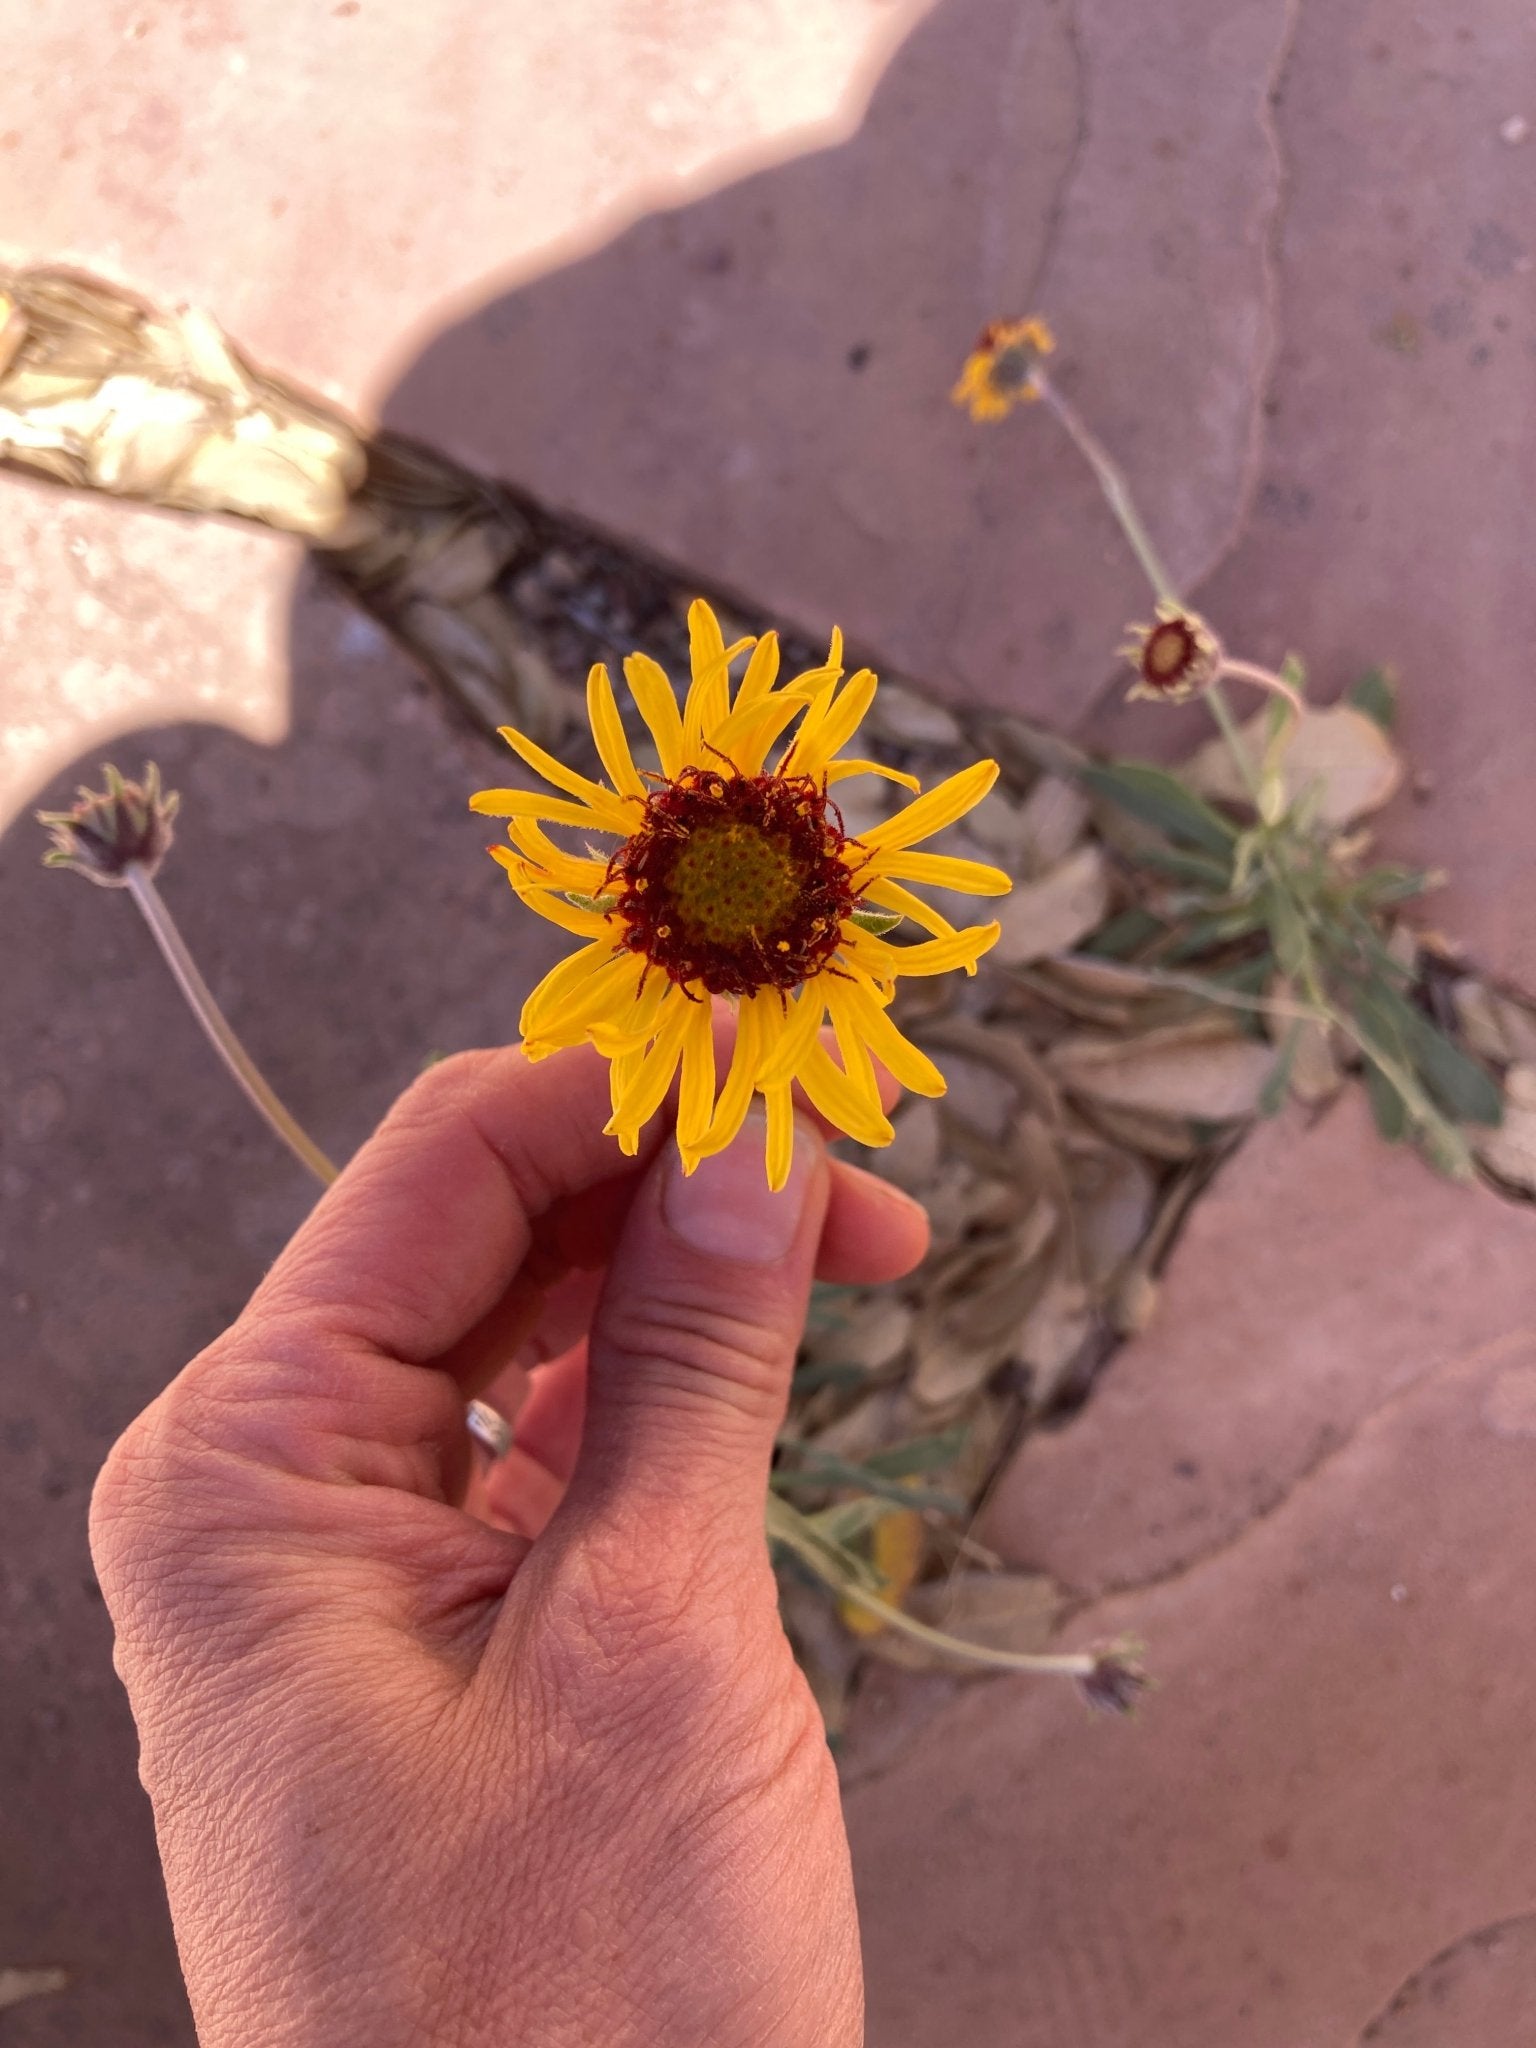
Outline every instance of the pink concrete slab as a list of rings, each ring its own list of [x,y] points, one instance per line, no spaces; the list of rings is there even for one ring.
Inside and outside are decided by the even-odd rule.
[[[288,717],[287,635],[293,577],[302,553],[299,543],[264,529],[143,511],[4,474],[0,476],[0,646],[0,829],[81,752],[121,753],[125,773],[134,768],[132,730],[181,720],[223,723],[253,741],[272,744],[283,736]]]
[[[1010,1558],[1046,1569],[1086,1594],[1151,1582],[1218,1549],[1279,1504],[1370,1415],[1461,1352],[1536,1320],[1536,1216],[1481,1189],[1453,1185],[1375,1134],[1362,1095],[1351,1090],[1309,1130],[1300,1112],[1261,1126],[1194,1209],[1167,1271],[1154,1323],[1115,1357],[1085,1410],[1062,1427],[1031,1437],[994,1495],[983,1535]]]
[[[1367,2040],[1397,2048],[1511,2048],[1528,2040],[1533,1981],[1528,1940],[1484,1990],[1463,1984],[1441,2030],[1383,2018],[1411,1986],[1447,1981],[1441,1958],[1472,1933],[1527,1919],[1536,1908],[1536,1773],[1531,1769],[1530,1646],[1536,1634],[1536,1315],[1529,1306],[1499,1337],[1444,1348],[1438,1366],[1368,1418],[1277,1506],[1192,1567],[1080,1616],[1074,1637],[1134,1629],[1161,1681],[1131,1722],[1092,1720],[1064,1688],[1004,1679],[973,1688],[942,1712],[898,1762],[852,1789],[847,1804],[865,1931],[873,2048],[1356,2048]],[[1530,1218],[1509,1209],[1486,1221],[1529,1261]],[[1397,1245],[1402,1283],[1433,1246],[1417,1231]]]
[[[96,1470],[119,1429],[234,1315],[316,1192],[224,1074],[184,1007],[127,898],[40,866],[45,835],[25,816],[0,841],[0,1639],[0,1967],[58,1965],[71,1974],[68,1989],[0,2014],[4,2048],[192,2048],[192,2035],[174,1959],[126,1701],[112,1671],[109,1631],[86,1553],[86,1506]],[[291,733],[280,746],[192,723],[142,732],[112,750],[127,769],[153,753],[184,801],[160,888],[235,1027],[290,1108],[340,1161],[432,1054],[512,1038],[523,995],[565,942],[522,913],[483,848],[490,834],[466,809],[467,793],[499,775],[504,749],[465,730],[372,625],[305,575],[293,606]],[[90,754],[38,795],[55,808],[97,767]],[[116,506],[104,509],[142,534],[162,523]]]
[[[1302,8],[1276,115],[1287,190],[1276,248],[1280,349],[1264,407],[1265,441],[1256,492],[1242,541],[1199,597],[1239,651],[1270,662],[1294,646],[1308,654],[1319,696],[1334,696],[1371,663],[1392,662],[1403,679],[1402,740],[1425,785],[1397,805],[1385,835],[1393,851],[1451,871],[1451,883],[1432,914],[1495,968],[1536,986],[1536,934],[1527,880],[1536,851],[1536,728],[1529,715],[1530,650],[1536,639],[1531,513],[1536,475],[1536,57],[1528,9],[1513,0],[1475,0],[1452,9],[1352,0],[1343,6]],[[1099,735],[1140,750],[1177,747],[1176,732],[1143,706],[1137,717],[1100,720]]]
[[[551,9],[416,4],[416,0],[114,0],[30,9],[12,0],[0,134],[0,261],[76,263],[158,296],[200,302],[260,357],[356,405],[378,389],[387,356],[419,321],[434,331],[448,302],[493,272],[533,275],[613,232],[639,211],[821,139],[854,121],[869,81],[923,0],[661,0],[640,10],[622,0],[567,0]]]
[[[994,429],[974,426],[949,404],[948,391],[983,321],[1039,304],[1063,329],[1062,382],[1101,415],[1145,489],[1166,485],[1169,554],[1186,575],[1209,565],[1232,530],[1245,497],[1269,339],[1265,228],[1279,188],[1265,105],[1289,26],[1283,0],[1196,0],[1142,19],[1110,4],[941,0],[891,60],[853,137],[641,222],[582,261],[510,291],[490,292],[424,351],[386,407],[388,419],[622,530],[820,631],[834,617],[891,661],[957,693],[1067,720],[1097,697],[1135,589],[1135,575],[1060,436],[1038,411]]]

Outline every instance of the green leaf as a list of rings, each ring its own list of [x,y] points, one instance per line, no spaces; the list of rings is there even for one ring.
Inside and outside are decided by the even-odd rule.
[[[964,1449],[968,1432],[962,1424],[943,1431],[910,1440],[871,1454],[865,1462],[868,1470],[887,1478],[897,1478],[939,1469],[951,1463]]]
[[[1398,685],[1394,671],[1384,666],[1375,666],[1362,675],[1347,693],[1347,702],[1373,720],[1384,733],[1392,734],[1396,724],[1398,703]]]
[[[781,1447],[791,1450],[800,1463],[796,1467],[775,1466],[770,1475],[770,1485],[776,1490],[824,1490],[831,1487],[853,1487],[870,1496],[917,1509],[930,1509],[956,1516],[966,1513],[966,1503],[956,1495],[935,1489],[915,1488],[874,1469],[873,1465],[853,1462],[796,1441],[780,1439]]]
[[[885,936],[903,922],[904,914],[867,910],[854,910],[851,914],[851,922],[860,929],[877,936]]]
[[[1282,973],[1293,979],[1304,974],[1311,951],[1309,931],[1303,916],[1289,893],[1272,887],[1266,894],[1267,921],[1274,953]]]
[[[1174,879],[1191,883],[1214,893],[1227,893],[1231,875],[1230,863],[1219,861],[1203,853],[1165,845],[1137,849],[1126,855],[1131,864]]]
[[[1503,1121],[1503,1101],[1498,1086],[1484,1068],[1456,1045],[1421,1011],[1384,983],[1374,982],[1368,992],[1369,1006],[1375,1015],[1389,1023],[1429,1095],[1446,1115],[1457,1121],[1495,1127]]]
[[[1151,763],[1118,761],[1104,764],[1088,764],[1079,771],[1080,778],[1091,790],[1117,804],[1125,812],[1180,843],[1229,859],[1238,829],[1170,772]]]
[[[1140,906],[1132,906],[1110,918],[1078,949],[1099,958],[1126,959],[1168,933],[1167,925]]]
[[[572,891],[564,893],[564,899],[577,909],[600,915],[607,915],[616,907],[619,899],[616,895],[591,896]]]
[[[1287,1096],[1302,1031],[1302,1023],[1300,1019],[1293,1021],[1282,1044],[1274,1067],[1265,1083],[1258,1100],[1259,1116],[1271,1117],[1279,1112]]]
[[[1371,870],[1359,878],[1352,892],[1357,902],[1379,906],[1402,902],[1421,895],[1441,885],[1442,877],[1437,871],[1386,865]]]
[[[1369,1104],[1379,1133],[1388,1143],[1400,1143],[1407,1137],[1409,1125],[1406,1106],[1394,1085],[1376,1064],[1367,1057],[1364,1066],[1364,1077]]]

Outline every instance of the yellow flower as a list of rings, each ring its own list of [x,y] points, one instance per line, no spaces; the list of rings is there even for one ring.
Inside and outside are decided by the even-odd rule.
[[[1166,702],[1185,700],[1208,688],[1222,674],[1223,648],[1218,636],[1203,617],[1168,599],[1156,603],[1156,624],[1128,626],[1129,640],[1119,651],[1137,671],[1137,680],[1127,693],[1129,699],[1148,698]]]
[[[967,407],[974,421],[1004,418],[1016,403],[1034,401],[1040,395],[1033,376],[1042,359],[1054,351],[1056,343],[1048,324],[1034,317],[1010,322],[994,322],[984,329],[951,394],[953,402]]]
[[[499,788],[472,797],[472,810],[508,819],[510,845],[491,848],[524,904],[586,943],[545,977],[524,1006],[520,1027],[529,1058],[588,1041],[611,1060],[612,1117],[607,1129],[631,1155],[681,1069],[676,1135],[686,1171],[732,1141],[758,1093],[766,1104],[768,1181],[785,1182],[793,1148],[792,1083],[839,1129],[871,1146],[894,1136],[881,1105],[872,1055],[910,1090],[938,1096],[946,1086],[935,1064],[899,1031],[887,1013],[899,977],[974,968],[1000,931],[996,923],[957,930],[910,889],[914,883],[983,895],[1006,894],[1012,882],[999,868],[913,849],[971,809],[994,784],[997,765],[983,760],[921,795],[915,777],[840,753],[869,709],[878,684],[867,668],[844,678],[838,633],[823,666],[781,682],[776,634],[727,646],[710,606],[697,600],[689,612],[692,682],[683,707],[659,664],[638,652],[623,664],[630,693],[656,747],[661,773],[647,777],[635,766],[606,667],[594,665],[587,682],[588,712],[606,783],[579,774],[510,727],[502,737],[558,794]],[[846,834],[831,789],[847,777],[871,772],[907,786],[917,798],[860,838]],[[737,999],[737,1037],[727,1073],[716,1076],[711,996]],[[933,936],[912,945],[894,945],[877,929],[910,918]],[[547,825],[581,834],[582,852],[555,843]],[[829,1019],[840,1058],[834,1060],[819,1035]],[[733,691],[731,665],[750,649],[744,673]],[[591,846],[592,834],[616,842],[612,852]]]

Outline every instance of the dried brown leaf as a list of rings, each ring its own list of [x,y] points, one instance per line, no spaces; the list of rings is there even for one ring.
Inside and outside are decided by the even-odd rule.
[[[1499,1180],[1528,1194],[1536,1195],[1536,1065],[1513,1066],[1505,1078],[1503,1122],[1479,1138],[1475,1146],[1476,1157]]]
[[[1041,877],[1059,865],[1077,845],[1086,830],[1091,810],[1091,802],[1078,782],[1047,773],[1039,778],[1018,812],[1018,824],[1023,840],[1020,852],[1030,874]]]
[[[55,1994],[66,1989],[70,1979],[65,1969],[53,1967],[32,1968],[4,1967],[0,1970],[0,2012],[34,1998]]]
[[[1274,1048],[1260,1041],[1232,1034],[1218,1036],[1196,1031],[1193,1023],[1121,1041],[1087,1036],[1060,1041],[1047,1056],[1053,1071],[1068,1088],[1114,1108],[1215,1123],[1254,1116],[1276,1060]]]
[[[1536,1064],[1536,1013],[1530,1006],[1495,989],[1475,977],[1463,977],[1452,986],[1451,995],[1458,1024],[1469,1049],[1479,1057],[1502,1065],[1510,1063]]]
[[[1109,876],[1102,850],[1093,843],[1079,848],[1037,881],[1019,886],[998,907],[1001,934],[990,956],[997,966],[1023,965],[1073,948],[1103,921],[1109,905]]]
[[[1378,723],[1346,702],[1323,708],[1308,707],[1280,744],[1281,775],[1288,804],[1313,785],[1322,785],[1317,817],[1324,826],[1339,827],[1381,808],[1401,788],[1406,772],[1400,755]],[[1236,804],[1246,802],[1246,788],[1224,740],[1208,741],[1184,767],[1185,778],[1199,793]],[[1264,752],[1270,711],[1264,706],[1244,725],[1243,734],[1251,760],[1258,761]]]

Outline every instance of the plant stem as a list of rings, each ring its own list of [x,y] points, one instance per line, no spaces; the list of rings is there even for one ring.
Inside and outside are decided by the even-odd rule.
[[[1259,813],[1260,785],[1237,722],[1218,679],[1207,688],[1202,699],[1208,707],[1234,760],[1256,813]]]
[[[1155,598],[1176,604],[1180,602],[1169,575],[1140,516],[1124,474],[1076,411],[1039,367],[1033,373],[1032,386],[1050,408],[1096,476],[1107,503],[1154,591]]]
[[[1220,676],[1248,682],[1284,699],[1299,718],[1304,708],[1300,698],[1292,687],[1280,675],[1260,665],[1223,656]]]
[[[136,862],[126,868],[126,884],[182,994],[233,1078],[276,1134],[324,1186],[336,1180],[339,1171],[281,1103],[233,1031],[199,971],[150,875]]]
[[[972,1643],[931,1627],[854,1583],[838,1586],[838,1598],[849,1601],[904,1634],[949,1657],[992,1668],[1036,1675],[1065,1676],[1084,1680],[1092,1676],[1100,1660],[1088,1653],[1045,1654],[1013,1652]]]

